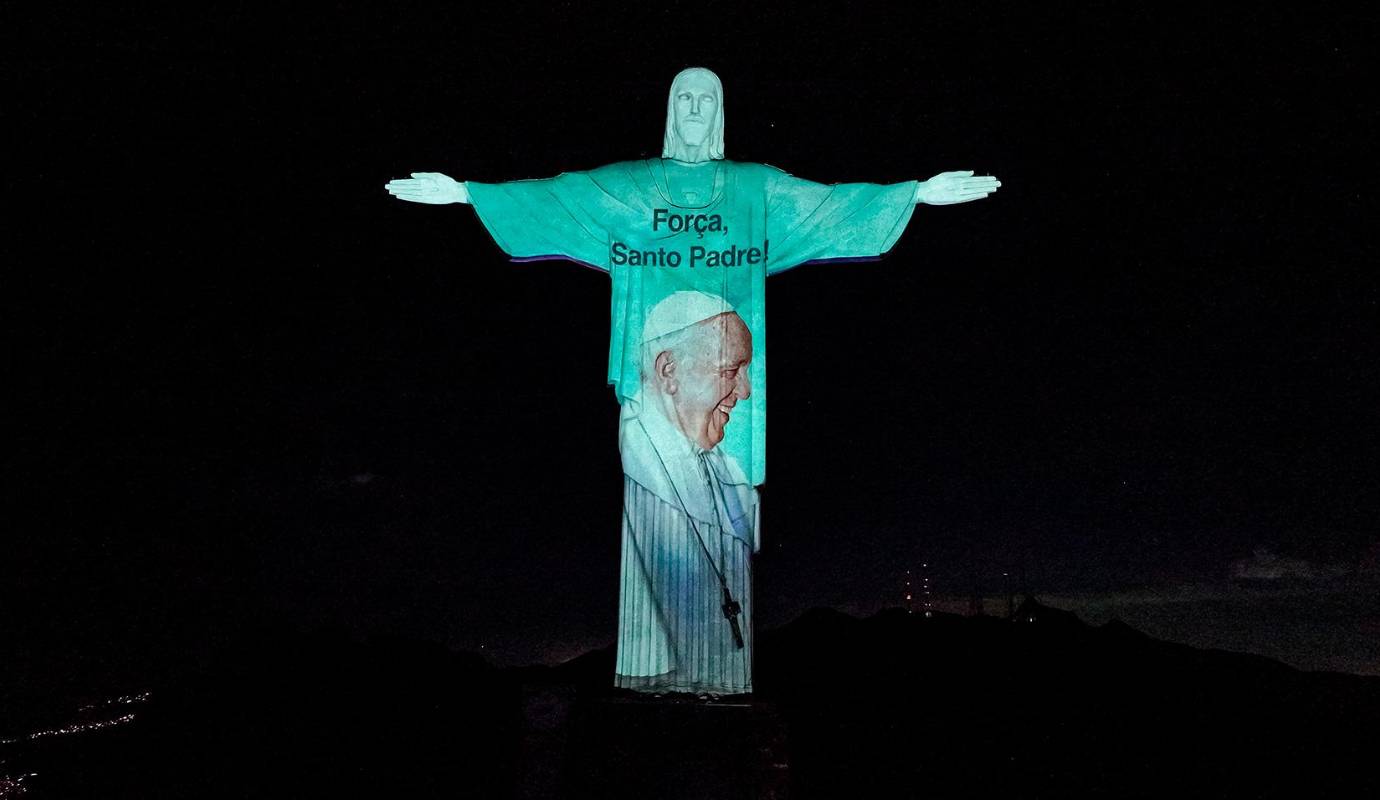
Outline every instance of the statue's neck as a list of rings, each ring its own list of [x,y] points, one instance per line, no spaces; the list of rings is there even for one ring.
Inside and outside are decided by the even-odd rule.
[[[711,149],[707,142],[696,145],[691,145],[679,139],[669,151],[669,159],[684,164],[700,164],[711,163],[716,160],[711,153]]]
[[[709,163],[713,160],[709,155],[707,147],[702,146],[694,147],[695,146],[682,145],[681,151],[676,154],[675,160],[680,163],[701,164]]]

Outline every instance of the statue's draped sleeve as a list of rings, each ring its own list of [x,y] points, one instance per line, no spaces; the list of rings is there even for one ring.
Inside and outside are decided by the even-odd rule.
[[[608,221],[627,214],[619,201],[602,186],[597,172],[567,172],[552,178],[493,183],[467,182],[471,203],[477,215],[498,246],[513,258],[564,258],[607,271],[609,242]]]
[[[918,183],[914,181],[883,185],[867,183],[822,184],[794,177],[773,167],[768,167],[766,186],[768,194],[767,227],[772,249],[767,274],[774,274],[809,261],[876,258],[886,252],[895,244],[911,218]]]

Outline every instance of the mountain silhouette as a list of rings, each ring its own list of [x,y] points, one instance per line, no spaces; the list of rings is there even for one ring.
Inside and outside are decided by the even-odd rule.
[[[209,666],[150,689],[129,723],[108,729],[27,739],[26,732],[0,728],[0,777],[25,775],[26,797],[178,798],[265,797],[867,797],[1380,797],[1373,756],[1380,719],[1380,678],[1303,672],[1263,657],[1194,648],[1154,639],[1117,620],[1095,627],[1028,597],[1011,620],[887,610],[863,619],[819,608],[757,638],[756,695],[710,701],[674,696],[654,700],[612,688],[613,649],[599,649],[555,667],[494,668],[479,656],[402,638],[354,638],[342,633],[267,630],[229,642]]]

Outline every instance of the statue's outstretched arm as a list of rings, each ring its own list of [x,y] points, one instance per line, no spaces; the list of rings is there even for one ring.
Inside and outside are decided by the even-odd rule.
[[[499,247],[509,256],[516,259],[565,258],[606,272],[609,254],[608,209],[617,203],[588,172],[569,172],[550,178],[489,183],[481,181],[459,182],[441,173],[416,171],[411,177],[389,181],[385,187],[389,194],[402,200],[433,205],[459,203],[469,205]]]
[[[385,187],[388,192],[398,198],[406,201],[430,204],[447,204],[456,203],[467,204],[471,201],[466,183],[457,181],[441,173],[431,172],[413,172],[410,179],[395,179],[388,182]]]
[[[994,192],[1001,186],[1001,182],[992,176],[974,176],[973,170],[943,172],[918,185],[914,202],[933,205],[943,205],[961,203],[981,199]]]

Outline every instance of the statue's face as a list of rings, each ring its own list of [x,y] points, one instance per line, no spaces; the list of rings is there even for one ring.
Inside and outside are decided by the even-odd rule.
[[[749,397],[751,392],[748,367],[752,357],[752,339],[750,331],[736,313],[728,312],[697,324],[703,331],[682,347],[671,380],[663,383],[663,391],[669,396],[677,425],[688,438],[706,450],[715,447],[722,439],[731,414],[738,401]]]
[[[673,88],[675,129],[676,133],[686,145],[697,147],[705,143],[717,114],[721,100],[715,81],[705,74],[691,73],[678,80]]]

